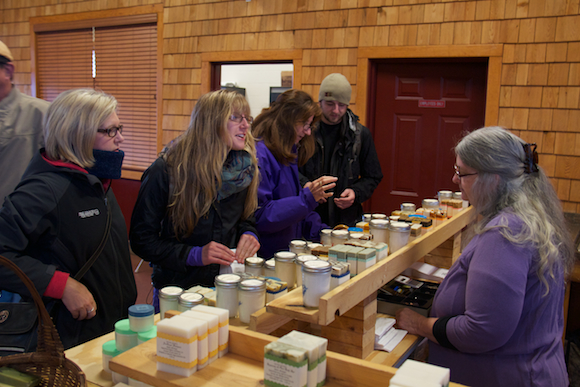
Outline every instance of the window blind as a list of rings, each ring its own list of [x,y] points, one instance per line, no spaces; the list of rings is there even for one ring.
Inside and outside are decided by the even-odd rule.
[[[141,171],[145,170],[157,157],[157,85],[156,81],[157,61],[157,38],[156,23],[125,26],[101,27],[95,28],[94,41],[92,28],[70,31],[43,32],[37,34],[37,48],[38,88],[40,98],[52,101],[61,92],[72,88],[91,87],[115,96],[118,102],[118,115],[124,127],[123,136],[125,140],[121,146],[125,153],[123,169]],[[92,78],[92,57],[94,48],[95,54],[96,78]]]

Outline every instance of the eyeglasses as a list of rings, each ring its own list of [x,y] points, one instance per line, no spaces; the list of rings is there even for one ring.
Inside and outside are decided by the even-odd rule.
[[[311,124],[303,123],[301,123],[304,130],[310,130],[311,128]]]
[[[97,129],[97,132],[104,133],[108,133],[106,134],[110,137],[115,137],[117,134],[117,132],[122,134],[123,129],[123,125],[118,125],[120,126],[115,126],[105,129]]]
[[[458,177],[460,179],[464,177],[475,175],[479,174],[477,173],[472,173],[462,174],[460,173],[457,165],[454,166],[454,171],[455,173]]]
[[[233,114],[228,118],[232,121],[236,123],[241,124],[243,119],[245,119],[248,124],[248,125],[252,125],[253,121],[253,117],[249,116],[241,115],[238,116],[238,115]]]

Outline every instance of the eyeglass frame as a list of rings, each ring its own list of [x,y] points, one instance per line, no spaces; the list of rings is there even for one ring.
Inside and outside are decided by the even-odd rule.
[[[248,124],[248,125],[252,125],[254,118],[251,116],[247,116],[247,117],[243,114],[239,115],[241,116],[234,115],[236,114],[231,114],[229,118],[229,120],[236,123],[241,124],[244,119],[245,119]]]
[[[456,165],[454,165],[454,172],[457,176],[460,179],[464,177],[475,175],[478,175],[478,173],[473,173],[461,174],[458,169],[458,166]]]
[[[113,138],[118,134],[116,133],[120,133],[122,134],[123,129],[123,125],[118,125],[120,126],[113,126],[109,128],[105,129],[98,128],[96,132],[105,133],[110,137]],[[111,133],[114,132],[114,133],[112,136]]]

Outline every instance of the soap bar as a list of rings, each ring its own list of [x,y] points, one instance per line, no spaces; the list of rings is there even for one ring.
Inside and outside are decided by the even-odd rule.
[[[9,386],[22,387],[33,387],[39,385],[41,382],[41,378],[37,376],[26,373],[23,373],[14,369],[7,367],[0,367],[0,382]]]
[[[191,309],[198,312],[213,314],[218,316],[219,320],[219,331],[218,337],[219,341],[218,352],[218,357],[224,357],[228,352],[229,325],[229,310],[221,308],[216,307],[212,307],[205,305],[196,305]]]
[[[196,320],[178,315],[171,318],[159,321],[157,325],[157,370],[176,374],[187,377],[194,373],[197,369],[198,359],[198,341],[199,320]]]
[[[302,387],[307,384],[308,364],[308,358],[305,350],[294,346],[278,342],[271,342],[264,347],[264,383],[266,386],[279,387]]]

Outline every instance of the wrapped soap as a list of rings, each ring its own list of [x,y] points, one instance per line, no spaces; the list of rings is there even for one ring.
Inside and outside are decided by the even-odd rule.
[[[357,273],[359,274],[376,263],[376,250],[371,248],[367,248],[357,252]]]
[[[218,349],[218,357],[223,357],[228,353],[229,331],[229,311],[226,309],[216,307],[212,307],[204,305],[197,305],[192,308],[193,312],[194,311],[217,315],[219,319],[218,340],[219,340]]]
[[[308,360],[308,370],[307,387],[319,387],[325,384],[326,372],[326,352],[328,340],[327,339],[312,335],[297,331],[293,331],[280,338],[277,342],[288,344],[303,349],[307,352]]]
[[[358,268],[358,253],[366,249],[362,247],[360,247],[350,246],[350,249],[346,251],[347,261],[349,263],[351,274],[351,278],[359,273]]]
[[[332,267],[330,283],[330,291],[350,279],[350,273],[349,266],[348,262],[328,261],[331,263]]]
[[[283,295],[288,293],[288,288],[286,282],[280,281],[275,279],[267,278],[266,281],[266,303],[275,300]]]
[[[308,360],[306,350],[287,344],[278,341],[267,344],[264,348],[264,383],[266,386],[279,387],[301,387],[307,385],[308,367]]]
[[[171,373],[186,377],[188,377],[197,371],[198,357],[198,327],[201,323],[200,321],[178,315],[173,317],[161,320],[157,324],[157,370]]]
[[[219,336],[219,319],[218,315],[207,313],[205,313],[193,310],[189,310],[181,314],[181,316],[190,318],[194,318],[206,321],[208,325],[208,329],[207,333],[208,337],[208,364],[210,364],[218,358]]]

